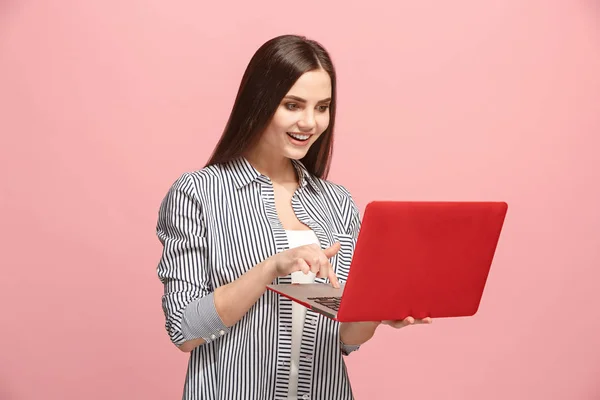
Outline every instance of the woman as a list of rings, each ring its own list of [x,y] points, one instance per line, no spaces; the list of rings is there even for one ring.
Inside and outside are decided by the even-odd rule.
[[[326,181],[332,153],[336,103],[336,74],[331,60],[325,49],[316,42],[295,35],[284,35],[268,41],[253,56],[244,75],[226,128],[209,162],[203,169],[181,175],[170,189],[161,205],[156,232],[164,248],[157,272],[165,288],[163,303],[167,330],[173,343],[185,352],[191,352],[184,392],[184,399],[353,399],[343,358],[371,338],[381,321],[358,323],[339,323],[319,315],[265,289],[269,283],[314,282],[329,283],[337,287],[347,278],[360,224],[359,210],[345,187]],[[402,321],[386,323],[399,328],[416,322],[412,317]]]

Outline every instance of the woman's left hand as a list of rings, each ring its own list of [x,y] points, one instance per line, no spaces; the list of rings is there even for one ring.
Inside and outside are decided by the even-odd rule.
[[[431,324],[433,320],[429,317],[422,319],[416,319],[410,316],[409,316],[403,320],[391,321],[382,321],[381,324],[390,326],[396,329],[399,329],[410,325],[423,324]]]

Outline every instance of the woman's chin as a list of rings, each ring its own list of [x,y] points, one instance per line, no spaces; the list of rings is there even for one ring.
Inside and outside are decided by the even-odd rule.
[[[293,160],[300,160],[305,157],[308,151],[307,152],[308,149],[304,150],[289,150],[285,152],[286,157]]]

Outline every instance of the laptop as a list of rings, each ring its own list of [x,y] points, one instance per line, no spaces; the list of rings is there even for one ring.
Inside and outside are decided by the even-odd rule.
[[[373,201],[366,206],[348,277],[340,288],[334,288],[329,284],[319,283],[267,285],[267,288],[329,318],[342,322],[401,320],[409,316],[419,319],[427,317],[438,318],[473,316],[477,313],[502,230],[508,207],[507,202],[433,202]]]

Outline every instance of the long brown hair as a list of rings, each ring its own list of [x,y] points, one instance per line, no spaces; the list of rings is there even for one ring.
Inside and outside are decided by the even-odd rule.
[[[335,122],[336,100],[336,75],[332,61],[327,51],[317,42],[298,35],[282,35],[269,40],[258,49],[250,61],[243,76],[230,116],[223,133],[213,152],[207,165],[225,163],[243,155],[247,149],[257,141],[268,125],[283,98],[301,75],[312,70],[322,69],[328,73],[331,79],[332,93],[330,107],[330,121],[328,127],[311,147],[306,155],[301,161],[312,175],[325,179],[329,171],[333,147],[333,135]]]

